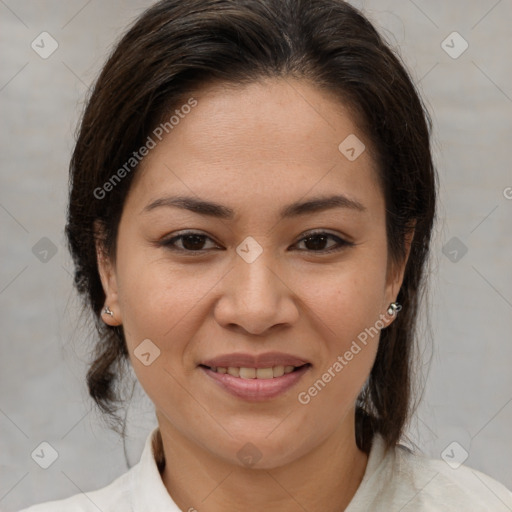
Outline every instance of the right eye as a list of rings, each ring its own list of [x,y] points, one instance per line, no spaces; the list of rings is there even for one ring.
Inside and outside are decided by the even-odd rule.
[[[209,240],[214,243],[214,247],[219,248],[219,247],[211,238],[204,234],[190,231],[186,231],[161,242],[161,245],[171,250],[175,251],[193,253],[201,253],[208,250],[208,248],[204,249],[205,242]],[[177,241],[181,246],[176,245]]]

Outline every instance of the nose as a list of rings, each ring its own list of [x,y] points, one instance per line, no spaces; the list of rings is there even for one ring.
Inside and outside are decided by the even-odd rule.
[[[294,293],[283,272],[264,251],[256,260],[250,263],[237,257],[233,268],[223,280],[221,294],[215,305],[214,314],[217,322],[225,328],[238,330],[255,335],[263,335],[276,326],[292,325],[299,318],[299,314]]]

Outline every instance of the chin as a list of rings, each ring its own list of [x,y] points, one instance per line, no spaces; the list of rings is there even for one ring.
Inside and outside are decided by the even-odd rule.
[[[299,459],[309,452],[313,448],[309,442],[307,447],[304,443],[304,434],[297,439],[295,439],[284,431],[279,435],[272,433],[265,432],[260,435],[247,435],[246,430],[244,434],[239,436],[234,439],[230,439],[224,450],[219,450],[220,443],[215,445],[211,451],[213,455],[223,459],[230,464],[234,464],[247,469],[254,469],[269,470],[284,466]]]

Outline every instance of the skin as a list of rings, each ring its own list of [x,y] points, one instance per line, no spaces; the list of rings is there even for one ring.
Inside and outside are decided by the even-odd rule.
[[[303,81],[271,79],[234,88],[214,84],[193,93],[198,105],[148,154],[133,182],[119,224],[117,261],[109,261],[98,248],[99,267],[107,303],[115,316],[103,315],[105,323],[124,326],[133,367],[141,384],[154,403],[167,463],[161,479],[181,510],[216,511],[341,511],[349,504],[363,477],[368,457],[356,447],[354,425],[355,401],[372,367],[378,344],[377,335],[306,405],[299,403],[297,394],[308,389],[348,349],[360,333],[382,319],[400,289],[405,265],[391,265],[387,252],[384,198],[378,184],[369,148],[351,162],[337,148],[350,133],[365,141],[352,115],[336,98]],[[304,358],[313,365],[297,384],[283,395],[254,404],[226,393],[198,367],[200,361],[223,354],[238,352],[255,354],[276,350]],[[141,214],[145,206],[156,198],[177,194],[198,197],[225,205],[236,211],[233,220],[221,220],[174,207],[163,207]],[[338,207],[280,220],[279,209],[295,201],[332,193],[343,194],[364,204],[364,211]],[[202,255],[176,252],[157,244],[183,230],[194,230],[206,235]],[[305,233],[318,228],[355,244],[326,255],[314,249],[336,247],[338,240],[329,238],[318,246],[304,242]],[[160,356],[146,367],[133,354],[143,339],[150,339],[160,350]],[[252,236],[264,251],[250,264],[238,255],[235,248],[248,236]],[[236,454],[248,442],[255,446],[262,458],[250,468]],[[384,326],[394,320],[386,315]]]

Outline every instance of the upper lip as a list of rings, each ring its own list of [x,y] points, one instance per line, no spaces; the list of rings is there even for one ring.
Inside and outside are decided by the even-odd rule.
[[[214,358],[202,361],[200,364],[210,367],[235,367],[258,368],[267,368],[277,366],[301,366],[309,363],[306,360],[289,354],[277,352],[269,352],[260,354],[234,353],[221,355]]]

